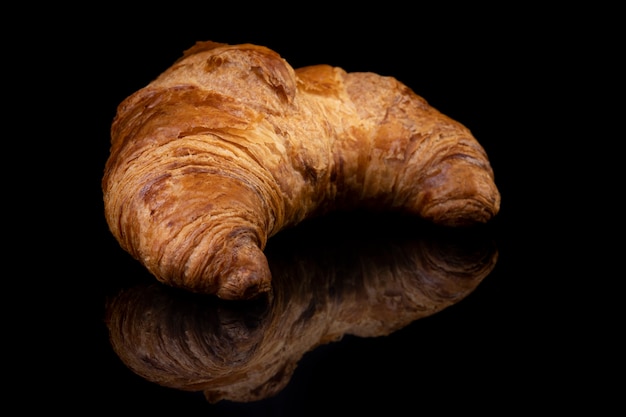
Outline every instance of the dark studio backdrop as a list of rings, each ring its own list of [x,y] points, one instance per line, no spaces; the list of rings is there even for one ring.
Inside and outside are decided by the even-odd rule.
[[[102,12],[102,20],[80,19],[53,44],[66,65],[59,85],[76,103],[70,112],[88,134],[71,132],[73,151],[61,168],[67,188],[58,197],[71,201],[54,231],[72,238],[72,248],[61,245],[50,269],[66,277],[60,285],[44,279],[39,292],[46,295],[45,309],[30,326],[39,328],[51,354],[37,357],[36,364],[51,408],[63,410],[155,413],[159,415],[175,411],[180,415],[312,415],[380,410],[395,415],[406,409],[416,414],[450,410],[496,411],[506,415],[515,410],[551,410],[600,404],[614,398],[611,388],[596,390],[588,382],[611,362],[580,346],[592,340],[604,346],[604,334],[578,296],[588,290],[580,275],[588,276],[582,260],[577,233],[569,230],[560,203],[570,195],[571,185],[558,187],[566,174],[551,165],[563,140],[560,116],[553,112],[556,101],[569,101],[560,68],[570,60],[578,35],[547,36],[550,17],[533,15],[523,20],[504,13],[495,18],[468,16],[477,10],[399,11],[385,8],[344,15],[315,10],[295,12],[289,17],[264,9],[246,12],[243,6],[229,12],[168,10],[158,15],[125,15],[124,11],[91,10],[92,18]],[[249,403],[226,401],[210,404],[201,393],[176,389],[152,382],[130,370],[111,346],[105,306],[124,289],[153,283],[153,278],[116,243],[104,220],[100,183],[109,148],[109,129],[119,103],[171,65],[185,50],[199,40],[266,45],[280,54],[295,68],[315,64],[329,64],[350,71],[369,71],[397,78],[445,114],[467,126],[488,153],[502,197],[501,213],[485,228],[461,237],[463,255],[490,271],[462,298],[432,315],[404,323],[385,337],[360,337],[349,335],[303,354],[286,385],[272,395]],[[346,272],[351,262],[361,265],[400,245],[444,238],[410,219],[374,217],[361,213],[349,217],[332,216],[279,237],[271,248],[275,257],[301,247],[308,254],[324,249],[342,262],[338,270]],[[459,260],[446,242],[434,249],[419,249],[448,265]],[[199,304],[189,310],[203,310],[210,321],[229,307]],[[302,295],[283,307],[287,313],[308,299]],[[183,296],[173,304],[187,306],[196,302]],[[239,309],[232,313],[236,324],[242,320]]]

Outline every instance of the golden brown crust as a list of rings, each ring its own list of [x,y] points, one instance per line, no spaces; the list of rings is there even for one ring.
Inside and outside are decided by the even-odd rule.
[[[103,180],[105,212],[110,228],[122,247],[143,263],[160,281],[195,291],[213,293],[228,299],[249,298],[270,289],[271,276],[263,251],[268,237],[306,218],[340,208],[365,207],[411,212],[437,223],[453,226],[486,222],[499,211],[500,198],[486,154],[467,128],[438,112],[398,80],[369,73],[347,73],[340,68],[321,65],[294,70],[277,53],[261,46],[198,42],[157,79],[122,102],[112,126],[112,145]]]

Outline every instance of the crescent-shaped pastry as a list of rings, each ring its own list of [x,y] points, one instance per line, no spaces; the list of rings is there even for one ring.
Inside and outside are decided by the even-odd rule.
[[[438,224],[456,226],[487,222],[499,211],[500,199],[491,166],[484,150],[467,128],[438,111],[396,79],[371,73],[349,73],[337,67],[318,65],[295,69],[269,48],[250,44],[234,45],[200,41],[150,84],[130,96],[120,104],[111,129],[111,147],[102,182],[106,220],[117,241],[161,282],[198,292],[215,294],[223,299],[247,299],[271,290],[271,274],[263,251],[269,237],[308,218],[336,210],[359,208],[413,213]]]

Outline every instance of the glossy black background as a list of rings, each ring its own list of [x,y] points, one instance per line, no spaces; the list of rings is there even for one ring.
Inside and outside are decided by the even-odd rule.
[[[60,21],[22,54],[36,54],[32,80],[52,85],[52,92],[38,92],[37,101],[54,117],[38,133],[55,137],[56,161],[36,178],[46,191],[36,211],[48,206],[48,220],[35,227],[50,250],[24,268],[37,271],[35,278],[26,280],[24,322],[16,333],[15,347],[28,346],[28,367],[15,378],[18,391],[31,393],[19,404],[28,410],[39,401],[51,410],[89,413],[130,411],[160,415],[321,415],[332,411],[340,414],[376,411],[389,415],[460,411],[493,411],[506,415],[517,409],[530,412],[603,407],[617,399],[616,385],[607,382],[606,375],[616,375],[622,364],[612,357],[621,327],[607,320],[619,306],[606,300],[623,273],[604,268],[618,244],[598,238],[592,207],[601,194],[601,182],[588,178],[590,155],[574,153],[572,142],[589,136],[567,126],[583,121],[580,114],[571,113],[581,89],[571,89],[571,70],[589,49],[586,35],[576,24],[566,25],[555,34],[550,23],[560,16],[542,13],[492,14],[474,9],[409,10],[386,7],[338,15],[330,6],[308,5],[292,13],[280,13],[268,4],[224,10],[171,9],[130,15],[129,11],[97,6],[65,24]],[[490,226],[500,254],[496,268],[466,300],[434,316],[416,322],[390,336],[377,339],[348,338],[323,347],[304,357],[289,386],[276,397],[253,404],[207,404],[201,394],[179,392],[147,382],[126,368],[111,349],[103,319],[105,300],[129,283],[152,278],[120,249],[105,225],[99,180],[108,154],[109,128],[119,102],[157,76],[197,40],[261,44],[276,50],[295,67],[325,62],[352,71],[371,71],[398,78],[438,109],[469,127],[489,155],[502,196],[502,211]]]

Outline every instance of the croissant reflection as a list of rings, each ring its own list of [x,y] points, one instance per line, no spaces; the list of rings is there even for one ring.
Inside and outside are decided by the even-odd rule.
[[[245,301],[224,301],[211,296],[194,294],[153,283],[124,290],[107,303],[107,322],[113,349],[130,369],[147,380],[169,387],[190,391],[203,391],[208,401],[214,403],[223,400],[242,402],[256,401],[276,395],[287,385],[301,357],[317,346],[341,339],[346,333],[367,338],[387,335],[416,320],[433,314],[463,299],[492,271],[497,259],[497,250],[493,241],[483,231],[438,229],[419,224],[399,226],[388,222],[376,222],[380,226],[374,233],[370,224],[366,228],[334,231],[330,240],[329,231],[319,225],[305,226],[275,237],[266,250],[273,277],[273,291],[268,297]]]

